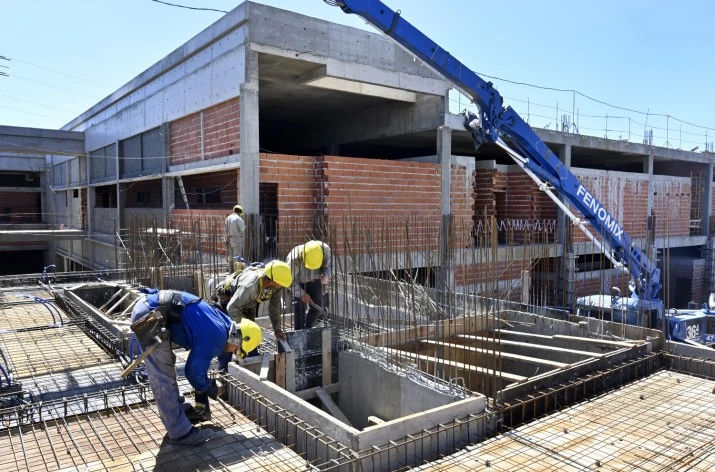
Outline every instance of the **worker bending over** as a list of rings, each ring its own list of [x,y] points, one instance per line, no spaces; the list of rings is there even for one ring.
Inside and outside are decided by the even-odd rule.
[[[170,290],[142,289],[144,294],[135,307],[131,317],[132,325],[142,350],[148,349],[159,336],[163,340],[144,360],[149,383],[155,398],[160,418],[167,431],[171,444],[181,446],[195,446],[208,440],[212,435],[211,429],[200,429],[192,426],[192,422],[210,420],[209,398],[217,399],[218,387],[215,380],[208,379],[208,371],[212,359],[224,353],[228,355],[229,361],[233,354],[243,357],[246,351],[254,350],[262,341],[262,331],[257,325],[246,318],[237,324],[218,309],[190,293]],[[196,392],[194,406],[185,404],[178,388],[175,362],[176,358],[171,346],[172,342],[190,351],[185,366],[185,376]],[[153,319],[149,312],[161,313],[159,321],[145,322]],[[149,324],[152,328],[145,331],[136,327]]]
[[[323,285],[327,284],[331,275],[331,251],[328,245],[320,241],[313,240],[301,245],[297,246],[291,250],[287,257],[287,262],[291,269],[293,280],[294,314],[294,326],[296,330],[307,328],[312,328],[319,313],[315,306],[323,308]]]
[[[228,252],[228,270],[229,274],[234,273],[234,266],[235,258],[243,256],[244,237],[245,229],[245,223],[242,217],[243,213],[242,206],[237,204],[233,208],[233,213],[229,214],[225,219],[226,241]]]
[[[278,260],[274,260],[261,267],[248,267],[239,272],[230,275],[225,280],[215,291],[221,305],[232,319],[237,322],[247,318],[255,322],[259,304],[269,301],[268,312],[272,327],[277,338],[285,340],[286,336],[281,327],[281,293],[282,289],[291,285],[292,279],[290,269],[286,263]],[[219,356],[219,370],[225,370],[230,360],[230,356]],[[256,350],[247,351],[249,356],[259,355]]]

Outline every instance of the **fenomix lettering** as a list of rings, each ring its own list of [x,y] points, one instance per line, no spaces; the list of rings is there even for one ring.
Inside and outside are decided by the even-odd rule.
[[[577,193],[577,197],[581,197],[582,200],[585,206],[592,211],[593,215],[595,215],[619,242],[621,242],[621,236],[624,230],[621,227],[604,207],[580,184]]]

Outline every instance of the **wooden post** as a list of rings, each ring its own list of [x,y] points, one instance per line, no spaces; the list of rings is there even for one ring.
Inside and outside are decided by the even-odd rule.
[[[275,384],[282,388],[285,388],[286,368],[286,356],[284,352],[278,352],[275,357]]]

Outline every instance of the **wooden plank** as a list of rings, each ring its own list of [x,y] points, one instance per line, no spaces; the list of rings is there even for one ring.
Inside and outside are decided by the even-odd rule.
[[[331,332],[330,328],[322,331],[322,385],[325,386],[332,383],[332,353]]]
[[[285,388],[286,368],[286,354],[282,352],[276,354],[275,361],[275,384],[282,388]]]
[[[405,351],[397,350],[389,348],[384,349],[389,353],[397,355],[403,358],[407,358],[425,362],[441,364],[472,372],[476,372],[481,374],[493,376],[498,376],[507,381],[514,382],[522,382],[528,379],[528,377],[522,376],[501,371],[495,371],[495,370],[449,360],[436,358],[431,356],[423,355]]]
[[[322,388],[325,391],[330,394],[336,393],[340,391],[340,382],[335,382],[337,383],[327,385],[322,387],[315,387],[302,390],[294,393],[294,395],[304,400],[312,399],[317,397],[316,391],[318,388]]]
[[[422,340],[423,343],[434,345],[439,345],[451,348],[489,355],[497,355],[504,359],[509,359],[534,364],[550,366],[556,368],[563,368],[571,364],[548,360],[548,359],[537,358],[510,353],[503,352],[499,353],[489,349],[477,348],[458,344],[429,340]]]
[[[327,392],[323,388],[319,387],[316,390],[316,395],[321,401],[326,411],[335,418],[344,423],[350,426],[352,426],[349,420],[345,415],[335,403]]]
[[[259,377],[261,381],[265,381],[269,378],[268,377],[270,362],[270,354],[266,353],[264,353],[262,361],[262,364]]]

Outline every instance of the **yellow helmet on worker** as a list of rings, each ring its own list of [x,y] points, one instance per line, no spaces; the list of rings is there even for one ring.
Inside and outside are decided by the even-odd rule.
[[[310,270],[315,270],[320,268],[323,263],[323,245],[321,241],[312,240],[303,245],[303,252],[302,256],[305,267]]]
[[[233,209],[234,212],[240,215],[243,214],[243,209],[241,205],[239,204],[238,204],[234,206]]]
[[[246,355],[246,354],[256,349],[260,344],[262,340],[262,330],[255,322],[244,317],[238,324],[233,321],[227,342],[228,343],[238,346],[237,354],[243,359]]]
[[[266,264],[264,271],[264,273],[269,279],[283,287],[289,287],[292,283],[292,274],[289,265],[285,262],[278,260],[273,260]]]

